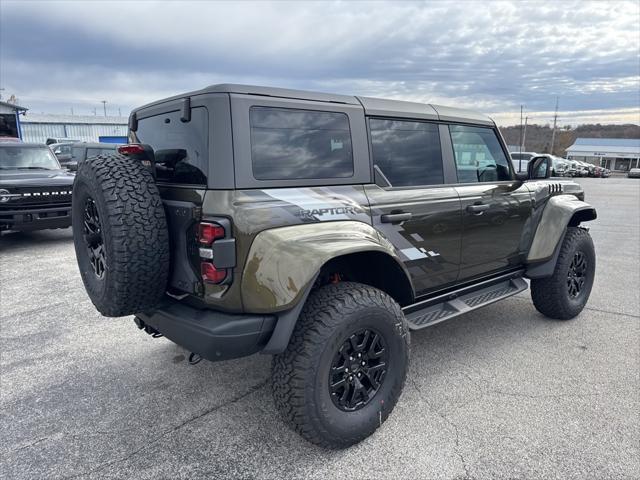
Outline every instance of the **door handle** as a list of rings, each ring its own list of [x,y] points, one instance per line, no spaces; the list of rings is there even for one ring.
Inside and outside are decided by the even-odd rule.
[[[474,204],[472,205],[468,205],[466,208],[467,211],[475,215],[479,215],[490,208],[490,205],[486,204]]]
[[[381,215],[381,223],[398,223],[404,221],[410,220],[413,214],[408,212],[406,213],[401,213],[385,214]]]

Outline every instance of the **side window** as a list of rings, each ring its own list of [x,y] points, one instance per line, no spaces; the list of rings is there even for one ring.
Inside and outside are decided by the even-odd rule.
[[[208,161],[208,114],[205,107],[194,107],[191,111],[191,121],[185,122],[180,121],[181,111],[175,111],[139,119],[137,131],[132,133],[132,141],[137,143],[148,144],[154,149],[155,161],[157,178],[159,182],[197,185],[206,185],[207,181]]]
[[[93,157],[101,154],[104,153],[102,149],[98,148],[87,148],[87,158]]]
[[[454,152],[458,179],[459,183],[487,182],[509,180],[511,176],[507,159],[502,149],[498,139],[493,129],[460,125],[449,125]]]
[[[442,184],[444,180],[439,130],[436,124],[414,121],[401,121],[377,119],[369,119],[371,137],[373,161],[389,181],[393,187]]]
[[[72,150],[72,158],[76,161],[80,161],[84,159],[83,156],[83,150],[85,150],[81,147],[73,147]]]
[[[348,116],[342,113],[267,107],[251,107],[250,112],[251,144],[252,167],[254,178],[261,180],[278,180],[326,178],[343,178],[353,176],[354,168],[350,130]]]

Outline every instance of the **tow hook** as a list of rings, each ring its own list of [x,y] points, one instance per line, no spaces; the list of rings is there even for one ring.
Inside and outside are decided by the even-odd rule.
[[[152,338],[158,338],[163,337],[163,334],[159,332],[159,331],[147,324],[141,319],[138,317],[134,317],[134,322],[139,329],[144,330],[144,332],[152,336]]]

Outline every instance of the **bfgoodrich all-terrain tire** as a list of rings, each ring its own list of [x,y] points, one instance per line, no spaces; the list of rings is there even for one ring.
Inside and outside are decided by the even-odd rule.
[[[286,351],[273,358],[272,385],[275,404],[285,421],[306,440],[326,448],[344,448],[360,441],[373,433],[386,419],[395,406],[404,385],[408,366],[409,335],[405,319],[398,304],[384,292],[362,284],[346,282],[323,286],[312,293],[304,307]]]
[[[168,232],[164,209],[157,187],[151,174],[140,162],[118,154],[97,156],[80,163],[74,183],[72,202],[72,215],[74,242],[77,260],[82,279],[92,302],[103,315],[113,317],[133,314],[150,308],[157,304],[166,290],[170,262]]]
[[[531,294],[534,305],[538,311],[548,317],[561,320],[565,320],[573,318],[579,314],[587,303],[594,281],[596,261],[594,246],[588,231],[577,227],[569,227],[564,238],[553,275],[547,278],[535,279],[531,280]]]

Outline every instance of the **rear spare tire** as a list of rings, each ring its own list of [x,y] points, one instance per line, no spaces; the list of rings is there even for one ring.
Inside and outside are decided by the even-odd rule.
[[[167,285],[170,262],[168,230],[163,206],[158,189],[151,174],[139,161],[117,154],[97,156],[80,163],[74,183],[72,201],[72,217],[74,244],[80,273],[88,295],[99,312],[106,316],[115,317],[133,314],[155,307],[163,296]]]

